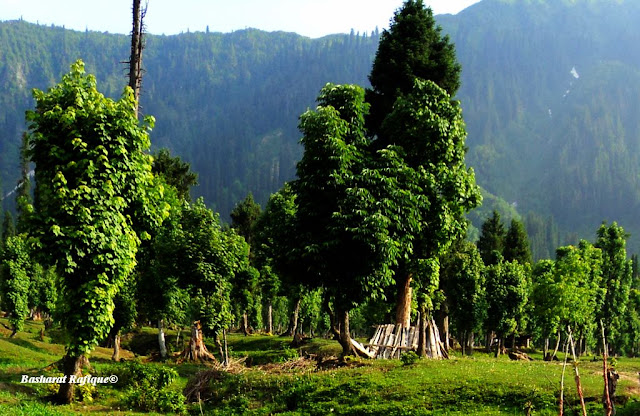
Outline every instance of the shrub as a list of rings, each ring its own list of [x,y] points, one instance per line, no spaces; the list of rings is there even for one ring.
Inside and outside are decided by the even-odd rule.
[[[419,356],[413,351],[408,351],[400,356],[400,359],[403,365],[406,366],[414,364],[419,358]]]

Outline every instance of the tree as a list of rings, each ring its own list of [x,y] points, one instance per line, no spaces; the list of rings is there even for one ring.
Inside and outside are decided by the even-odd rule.
[[[3,295],[3,309],[10,314],[9,321],[13,327],[11,337],[15,336],[18,331],[22,330],[25,320],[29,313],[28,303],[30,284],[30,275],[32,270],[31,253],[27,243],[27,238],[26,234],[21,234],[14,236],[10,236],[6,239],[0,265],[0,285]]]
[[[367,119],[367,128],[371,134],[382,136],[384,145],[394,142],[392,138],[386,138],[380,129],[384,120],[389,113],[399,96],[408,94],[413,90],[415,79],[431,80],[446,91],[450,96],[454,96],[460,85],[460,76],[461,68],[456,59],[454,46],[449,40],[449,36],[442,36],[442,28],[436,24],[431,8],[424,6],[423,0],[407,0],[399,10],[395,12],[393,20],[388,30],[383,30],[369,78],[372,88],[367,91],[367,100],[371,105],[371,113]]]
[[[475,245],[465,240],[460,240],[451,247],[441,262],[442,266],[441,273],[441,283],[448,305],[453,325],[457,331],[463,354],[472,354],[474,332],[480,330],[486,316],[485,282],[484,265]]]
[[[191,201],[190,192],[192,187],[198,184],[198,175],[192,171],[189,163],[183,161],[177,156],[171,156],[170,151],[165,148],[159,150],[157,154],[154,155],[153,166],[152,170],[154,174],[162,176],[167,184],[175,188],[178,198]]]
[[[530,302],[532,306],[533,323],[545,341],[543,354],[546,359],[554,359],[560,344],[560,337],[569,325],[582,342],[595,330],[596,315],[602,295],[600,290],[602,260],[601,251],[583,239],[577,246],[568,246],[557,249],[556,261],[545,260],[538,263],[533,271],[533,285]],[[553,335],[557,336],[556,345],[553,353],[549,353],[549,338]]]
[[[305,273],[304,269],[294,254],[298,247],[298,234],[296,230],[297,205],[296,196],[290,183],[285,183],[283,187],[271,196],[255,227],[255,264],[260,271],[263,284],[263,293],[267,301],[267,315],[271,316],[273,299],[279,293],[285,295],[293,305],[286,334],[291,336],[295,335],[297,325],[302,291],[301,278]],[[268,318],[267,323],[270,328],[272,321]]]
[[[523,312],[528,299],[529,288],[526,267],[516,262],[503,262],[486,268],[486,297],[488,305],[485,327],[486,331],[496,331],[499,341],[496,357],[498,357],[504,344],[504,337],[514,333],[518,327],[519,319]]]
[[[615,222],[608,226],[604,221],[597,232],[597,238],[595,246],[601,249],[603,258],[602,271],[602,286],[605,291],[601,310],[597,317],[603,321],[605,328],[605,335],[612,352],[618,352],[622,345],[623,329],[625,324],[624,319],[632,282],[632,268],[631,261],[627,260],[626,245],[626,239],[630,236]]]
[[[498,264],[503,259],[504,243],[506,236],[505,230],[500,218],[500,214],[496,211],[493,211],[492,216],[485,221],[482,226],[481,234],[477,243],[478,249],[485,265],[489,266]]]
[[[64,374],[68,376],[79,373],[81,364],[97,343],[107,335],[113,323],[113,299],[135,267],[136,255],[141,238],[148,238],[148,229],[158,225],[167,213],[165,204],[160,203],[162,188],[156,187],[151,170],[151,157],[144,153],[150,146],[148,131],[153,124],[153,118],[147,117],[145,126],[139,125],[134,109],[136,104],[131,89],[126,89],[121,99],[115,102],[98,93],[94,76],[85,74],[83,62],[79,61],[71,65],[71,72],[63,77],[62,82],[45,92],[34,89],[36,109],[27,113],[30,131],[30,159],[35,163],[36,205],[32,218],[34,234],[38,241],[39,252],[46,253],[44,260],[49,264],[56,264],[62,281],[60,298],[65,301],[62,323],[69,337],[63,362]],[[73,396],[73,383],[63,383],[57,397],[60,402],[69,403]]]
[[[152,283],[155,290],[148,290],[147,309],[154,308],[151,312],[155,318],[166,322],[198,324],[192,326],[192,337],[190,346],[184,350],[184,357],[191,360],[204,360],[213,358],[204,345],[202,339],[202,332],[215,335],[228,328],[232,320],[230,296],[234,275],[248,268],[248,245],[232,230],[224,231],[217,215],[205,206],[201,198],[193,203],[182,201],[182,208],[166,221],[152,241],[148,253],[148,276],[143,280]]]
[[[373,88],[367,91],[367,101],[372,105],[366,124],[369,134],[377,138],[373,145],[380,150],[395,145],[398,154],[407,167],[420,174],[425,170],[420,186],[427,182],[424,193],[432,212],[417,216],[423,218],[423,224],[409,231],[415,237],[423,227],[428,235],[422,238],[423,243],[435,237],[433,246],[417,249],[412,262],[405,262],[396,267],[396,279],[398,292],[396,323],[409,325],[413,277],[419,264],[430,277],[425,275],[421,282],[413,282],[422,286],[422,309],[429,309],[433,291],[437,289],[436,263],[438,257],[455,234],[466,228],[459,210],[471,209],[479,203],[480,197],[477,189],[470,193],[478,196],[466,195],[454,209],[456,188],[452,182],[440,189],[447,189],[447,196],[440,198],[434,190],[441,179],[447,181],[466,169],[458,169],[461,160],[464,167],[464,127],[457,102],[450,102],[459,86],[460,66],[456,60],[454,47],[446,36],[441,36],[441,28],[436,25],[430,8],[426,8],[421,0],[407,0],[396,13],[389,29],[382,34],[369,79]],[[443,212],[442,223],[427,225],[445,205],[456,212],[454,216]],[[465,192],[471,189],[465,176],[474,177],[469,171],[467,175],[460,175],[460,191]],[[434,176],[436,170],[441,170],[450,168],[451,176]],[[388,120],[393,112],[397,115],[393,121]],[[412,251],[413,242],[404,246]],[[398,111],[398,105],[401,101],[403,109]],[[426,310],[422,310],[421,317],[425,317]],[[447,230],[437,228],[443,224]]]
[[[298,178],[293,185],[297,198],[298,207],[296,221],[300,244],[296,256],[306,269],[305,278],[309,286],[323,286],[332,299],[339,325],[339,339],[344,355],[352,354],[353,348],[349,328],[349,311],[365,299],[382,295],[384,287],[391,283],[391,266],[397,253],[388,232],[388,220],[376,210],[377,201],[371,191],[371,186],[362,173],[367,165],[366,149],[369,143],[364,132],[364,119],[368,106],[364,101],[364,90],[357,86],[327,84],[321,91],[318,99],[319,105],[315,111],[309,110],[300,117],[300,129],[303,135],[304,154],[297,167]]]
[[[438,286],[438,259],[452,243],[466,234],[467,222],[464,214],[481,203],[481,195],[475,181],[474,171],[465,166],[465,143],[466,133],[459,103],[451,100],[447,92],[432,82],[416,79],[411,94],[400,96],[394,106],[393,112],[386,117],[382,127],[384,137],[393,137],[394,144],[387,149],[397,149],[403,168],[394,172],[403,172],[397,187],[412,196],[393,204],[408,220],[400,220],[404,229],[394,229],[392,235],[399,241],[406,241],[409,234],[412,240],[402,246],[402,259],[396,273],[396,281],[400,282],[400,287],[406,288],[414,276],[419,293],[419,305],[423,330],[426,323],[424,319],[434,310],[433,298]],[[410,292],[398,304],[397,322],[407,325],[408,317],[406,305],[410,305]]]
[[[9,237],[16,235],[16,231],[13,219],[11,212],[7,210],[4,213],[2,225],[2,241],[4,242]]]
[[[532,261],[530,247],[528,237],[523,223],[513,218],[504,239],[504,245],[503,256],[505,261],[517,261],[521,264],[530,264]]]
[[[141,0],[133,0],[132,14],[133,20],[131,38],[131,48],[129,64],[129,86],[133,92],[133,96],[136,104],[134,108],[136,119],[138,115],[139,100],[142,83],[142,53],[145,46],[144,39],[145,28],[144,23],[144,18],[146,14],[146,5],[144,9],[141,6]]]

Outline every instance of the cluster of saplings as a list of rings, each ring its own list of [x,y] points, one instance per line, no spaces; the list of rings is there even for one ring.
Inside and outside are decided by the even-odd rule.
[[[274,317],[282,322],[283,309],[289,305],[293,335],[300,310],[308,326],[323,329],[341,343],[343,355],[355,354],[350,317],[358,316],[360,326],[392,319],[408,327],[414,311],[419,331],[418,355],[425,355],[427,346],[438,342],[429,328],[435,314],[449,316],[458,338],[468,351],[477,332],[501,340],[516,334],[558,339],[569,326],[578,335],[583,347],[595,346],[595,323],[601,318],[614,351],[633,351],[638,331],[627,327],[636,308],[630,292],[631,267],[626,260],[623,231],[615,225],[601,227],[595,247],[586,242],[560,250],[556,262],[544,261],[532,268],[526,255],[520,255],[522,229],[516,222],[504,237],[497,216],[484,226],[478,247],[464,241],[467,226],[466,213],[482,202],[473,171],[465,166],[465,128],[459,103],[452,99],[459,86],[460,69],[453,47],[421,0],[407,0],[395,15],[389,30],[383,33],[369,79],[372,87],[327,84],[320,92],[317,108],[299,117],[304,153],[297,167],[297,177],[270,198],[263,213],[250,196],[233,210],[231,227],[224,226],[217,215],[200,200],[192,203],[188,192],[197,179],[187,165],[164,150],[153,157],[148,153],[153,117],[138,121],[136,91],[128,87],[117,102],[99,94],[94,76],[86,74],[79,60],[53,89],[34,92],[36,107],[26,115],[30,129],[23,142],[23,177],[18,198],[17,233],[12,232],[6,215],[2,254],[2,301],[16,333],[29,313],[44,315],[63,329],[68,343],[62,363],[65,376],[78,375],[87,356],[101,341],[113,343],[116,360],[121,331],[150,322],[157,326],[159,356],[167,357],[164,327],[191,328],[191,336],[181,359],[213,359],[202,340],[203,333],[222,346],[226,332],[234,327],[259,329],[263,316],[267,332],[273,333]],[[57,396],[67,403],[73,396],[73,384],[62,384]],[[29,192],[28,164],[35,166],[35,188]],[[448,342],[448,331],[443,327],[444,342]]]

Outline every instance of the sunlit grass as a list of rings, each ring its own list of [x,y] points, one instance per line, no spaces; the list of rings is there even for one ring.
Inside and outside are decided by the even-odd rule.
[[[293,367],[278,371],[265,371],[263,365],[269,363],[280,363],[293,357],[289,337],[231,334],[227,338],[234,359],[245,357],[247,366],[241,373],[229,375],[216,383],[214,397],[203,403],[204,413],[224,415],[268,415],[272,414],[303,415],[343,414],[348,415],[522,415],[529,411],[534,415],[556,415],[563,361],[545,362],[538,359],[531,362],[512,362],[506,355],[496,359],[491,355],[477,351],[471,358],[454,353],[450,360],[418,360],[415,364],[405,365],[396,360],[352,360],[347,366],[318,370],[313,362],[305,367]],[[64,355],[64,345],[53,342],[48,332],[41,341],[41,323],[28,321],[24,331],[9,339],[10,331],[2,326],[0,340],[0,415],[132,414],[138,414],[122,407],[122,391],[115,386],[98,386],[98,394],[93,403],[77,403],[67,406],[53,406],[44,401],[46,386],[20,384],[20,375],[54,375],[60,372],[52,365]],[[626,408],[618,407],[618,415],[631,415],[640,410],[638,375],[640,359],[619,358],[615,364],[621,376],[616,395],[629,402]],[[586,356],[578,364],[584,392],[591,414],[602,413],[602,362]],[[174,358],[162,363],[151,363],[147,365],[166,365],[177,369],[179,377],[170,388],[180,391],[186,386],[188,379],[207,366],[193,363],[177,364]],[[334,356],[340,353],[339,343],[316,337],[298,352],[313,356]],[[147,350],[156,348],[157,330],[153,328],[142,328],[124,342]],[[568,363],[565,379],[565,395],[569,403],[567,415],[579,409],[572,363]],[[110,349],[98,348],[89,358],[96,373],[108,372],[113,366]],[[149,358],[126,351],[122,351],[125,358],[144,360]],[[176,331],[167,331],[168,342],[175,342]],[[199,406],[192,404],[192,414],[200,414]],[[208,342],[211,352],[218,354],[217,347]],[[183,344],[173,345],[174,352],[180,350]],[[0,324],[7,324],[6,319],[0,317]]]

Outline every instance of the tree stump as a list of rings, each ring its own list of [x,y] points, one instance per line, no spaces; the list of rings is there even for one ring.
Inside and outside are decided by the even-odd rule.
[[[217,361],[215,357],[208,351],[203,341],[201,325],[200,321],[194,321],[191,330],[191,338],[189,344],[182,353],[181,361]]]

